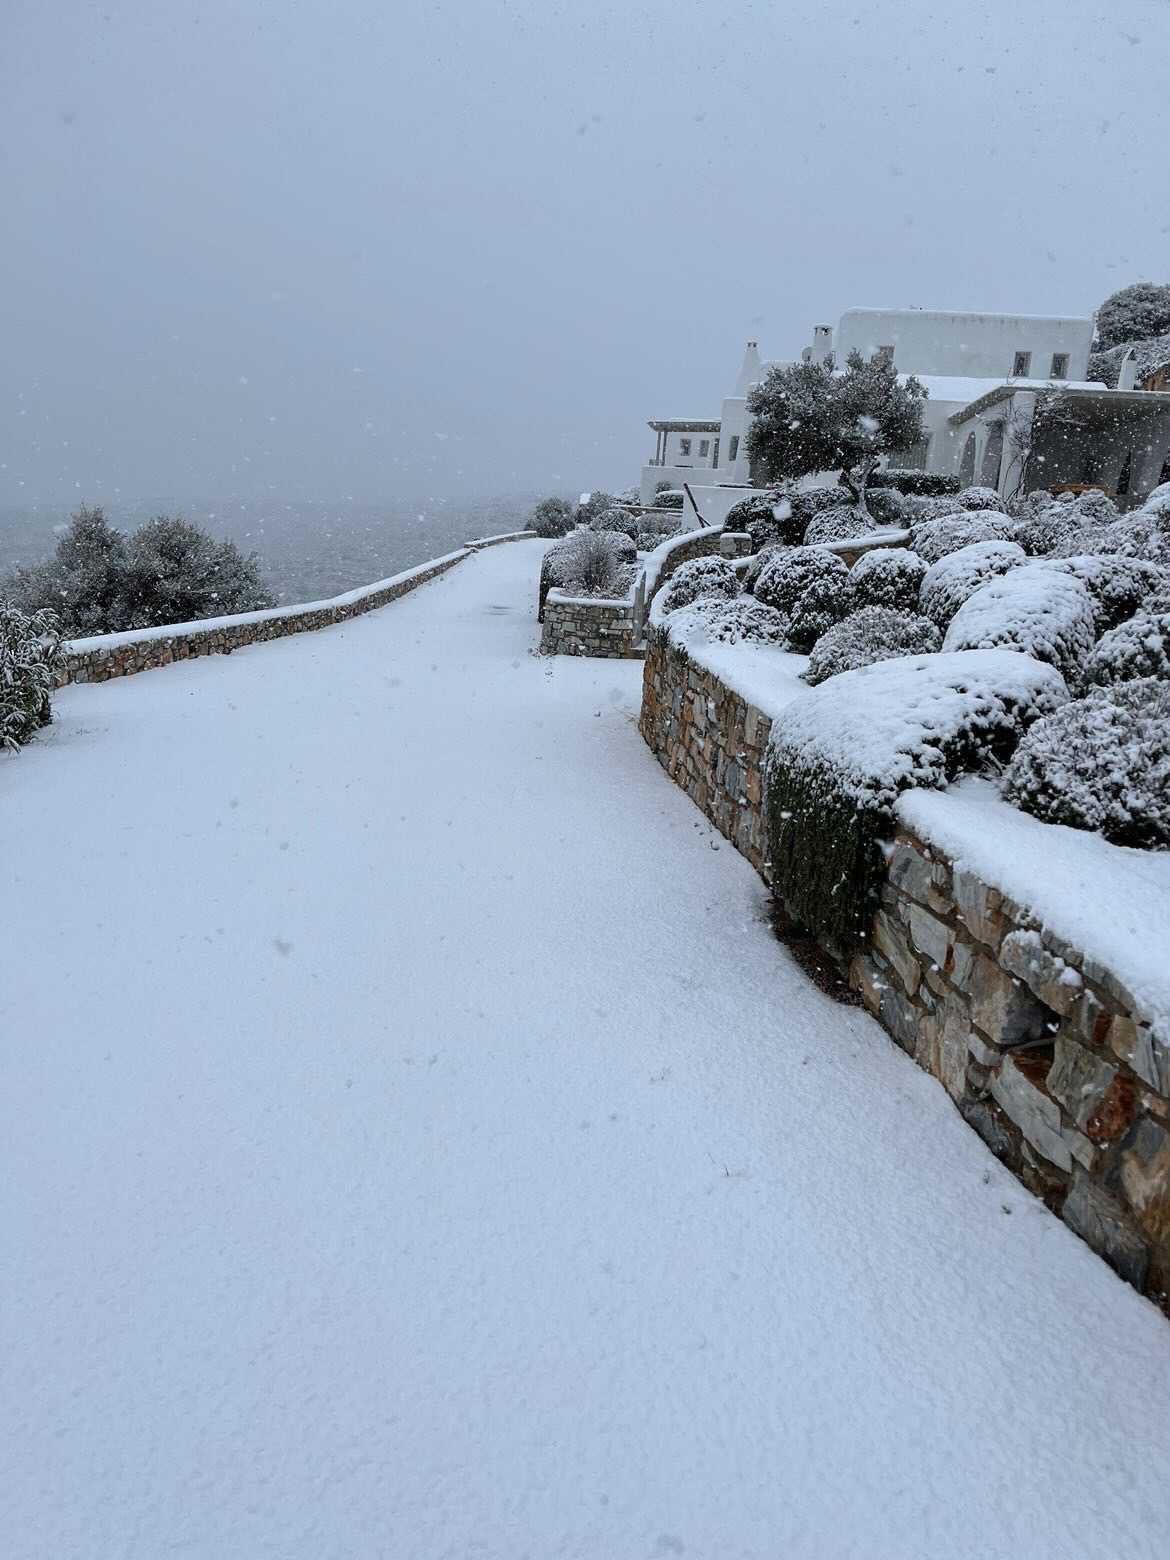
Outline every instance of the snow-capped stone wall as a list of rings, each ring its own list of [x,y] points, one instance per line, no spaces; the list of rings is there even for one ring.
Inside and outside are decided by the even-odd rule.
[[[475,540],[460,549],[389,578],[322,601],[198,621],[73,640],[65,643],[63,668],[57,686],[73,682],[94,682],[132,674],[194,657],[227,653],[247,645],[331,626],[388,604],[449,570],[478,550],[508,542],[533,539],[530,532],[516,532]]]
[[[554,588],[549,590],[543,603],[541,653],[617,658],[637,658],[642,654],[634,624],[633,601],[574,596]]]
[[[887,876],[866,944],[849,963],[848,982],[900,1046],[942,1084],[967,1122],[1011,1169],[1126,1280],[1165,1305],[1170,1294],[1170,1032],[1111,969],[1044,926],[1036,915],[903,824],[891,851]],[[666,771],[767,880],[767,835],[763,803],[763,767],[771,720],[670,639],[662,626],[648,630],[640,730]]]

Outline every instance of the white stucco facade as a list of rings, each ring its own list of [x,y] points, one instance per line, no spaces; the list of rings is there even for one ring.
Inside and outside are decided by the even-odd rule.
[[[1084,380],[1094,331],[1093,318],[963,313],[910,309],[852,309],[845,312],[829,336],[826,327],[816,327],[812,344],[803,355],[806,359],[823,357],[829,349],[840,367],[853,349],[867,358],[884,349],[892,350],[894,364],[901,373],[962,378],[1015,378]]]

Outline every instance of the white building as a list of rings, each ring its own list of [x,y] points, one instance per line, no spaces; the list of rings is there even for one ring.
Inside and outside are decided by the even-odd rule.
[[[903,376],[915,375],[928,391],[923,439],[912,449],[894,453],[887,464],[946,474],[996,487],[1005,497],[1039,486],[1099,484],[1125,502],[1138,500],[1162,479],[1170,451],[1170,399],[1165,390],[1109,389],[1085,378],[1094,330],[1093,318],[960,313],[920,310],[851,309],[834,326],[817,326],[801,360],[818,361],[830,356],[841,367],[851,351],[887,354]],[[719,422],[651,422],[660,435],[655,459],[642,469],[642,501],[651,503],[658,484],[744,485],[750,481],[745,445],[748,393],[770,366],[761,362],[756,342],[749,341],[733,394],[723,400]]]

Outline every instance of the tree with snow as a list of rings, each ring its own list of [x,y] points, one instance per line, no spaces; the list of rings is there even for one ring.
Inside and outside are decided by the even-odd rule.
[[[1170,285],[1140,282],[1123,288],[1106,299],[1097,312],[1097,350],[1101,351],[1124,344],[1148,339],[1170,331]]]
[[[867,360],[854,350],[842,372],[836,372],[831,356],[823,362],[775,366],[749,395],[747,406],[752,419],[747,436],[747,449],[754,469],[767,481],[793,479],[840,468],[843,481],[866,514],[866,489],[870,476],[884,454],[914,445],[922,435],[924,404],[928,392],[913,375],[902,384],[892,361],[880,353]]]

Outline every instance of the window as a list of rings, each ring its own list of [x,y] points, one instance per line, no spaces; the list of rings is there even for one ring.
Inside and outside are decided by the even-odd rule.
[[[712,467],[717,468],[719,463],[720,440],[717,436],[714,441],[711,461]]]
[[[680,456],[690,456],[691,452],[691,447],[692,441],[688,438],[680,438],[679,445]]]
[[[730,439],[728,457],[730,462],[734,462],[738,456],[739,440],[739,435],[733,435]]]
[[[699,445],[699,456],[704,457],[708,456],[710,448],[710,441],[706,439],[702,439]]]
[[[1032,354],[1028,352],[1015,352],[1012,371],[1012,377],[1028,377],[1030,373],[1031,359]]]
[[[1051,379],[1065,379],[1067,376],[1069,360],[1069,353],[1056,353],[1052,355],[1051,370]]]
[[[894,345],[880,345],[877,350],[877,356],[879,360],[893,364],[894,359],[895,349]]]

